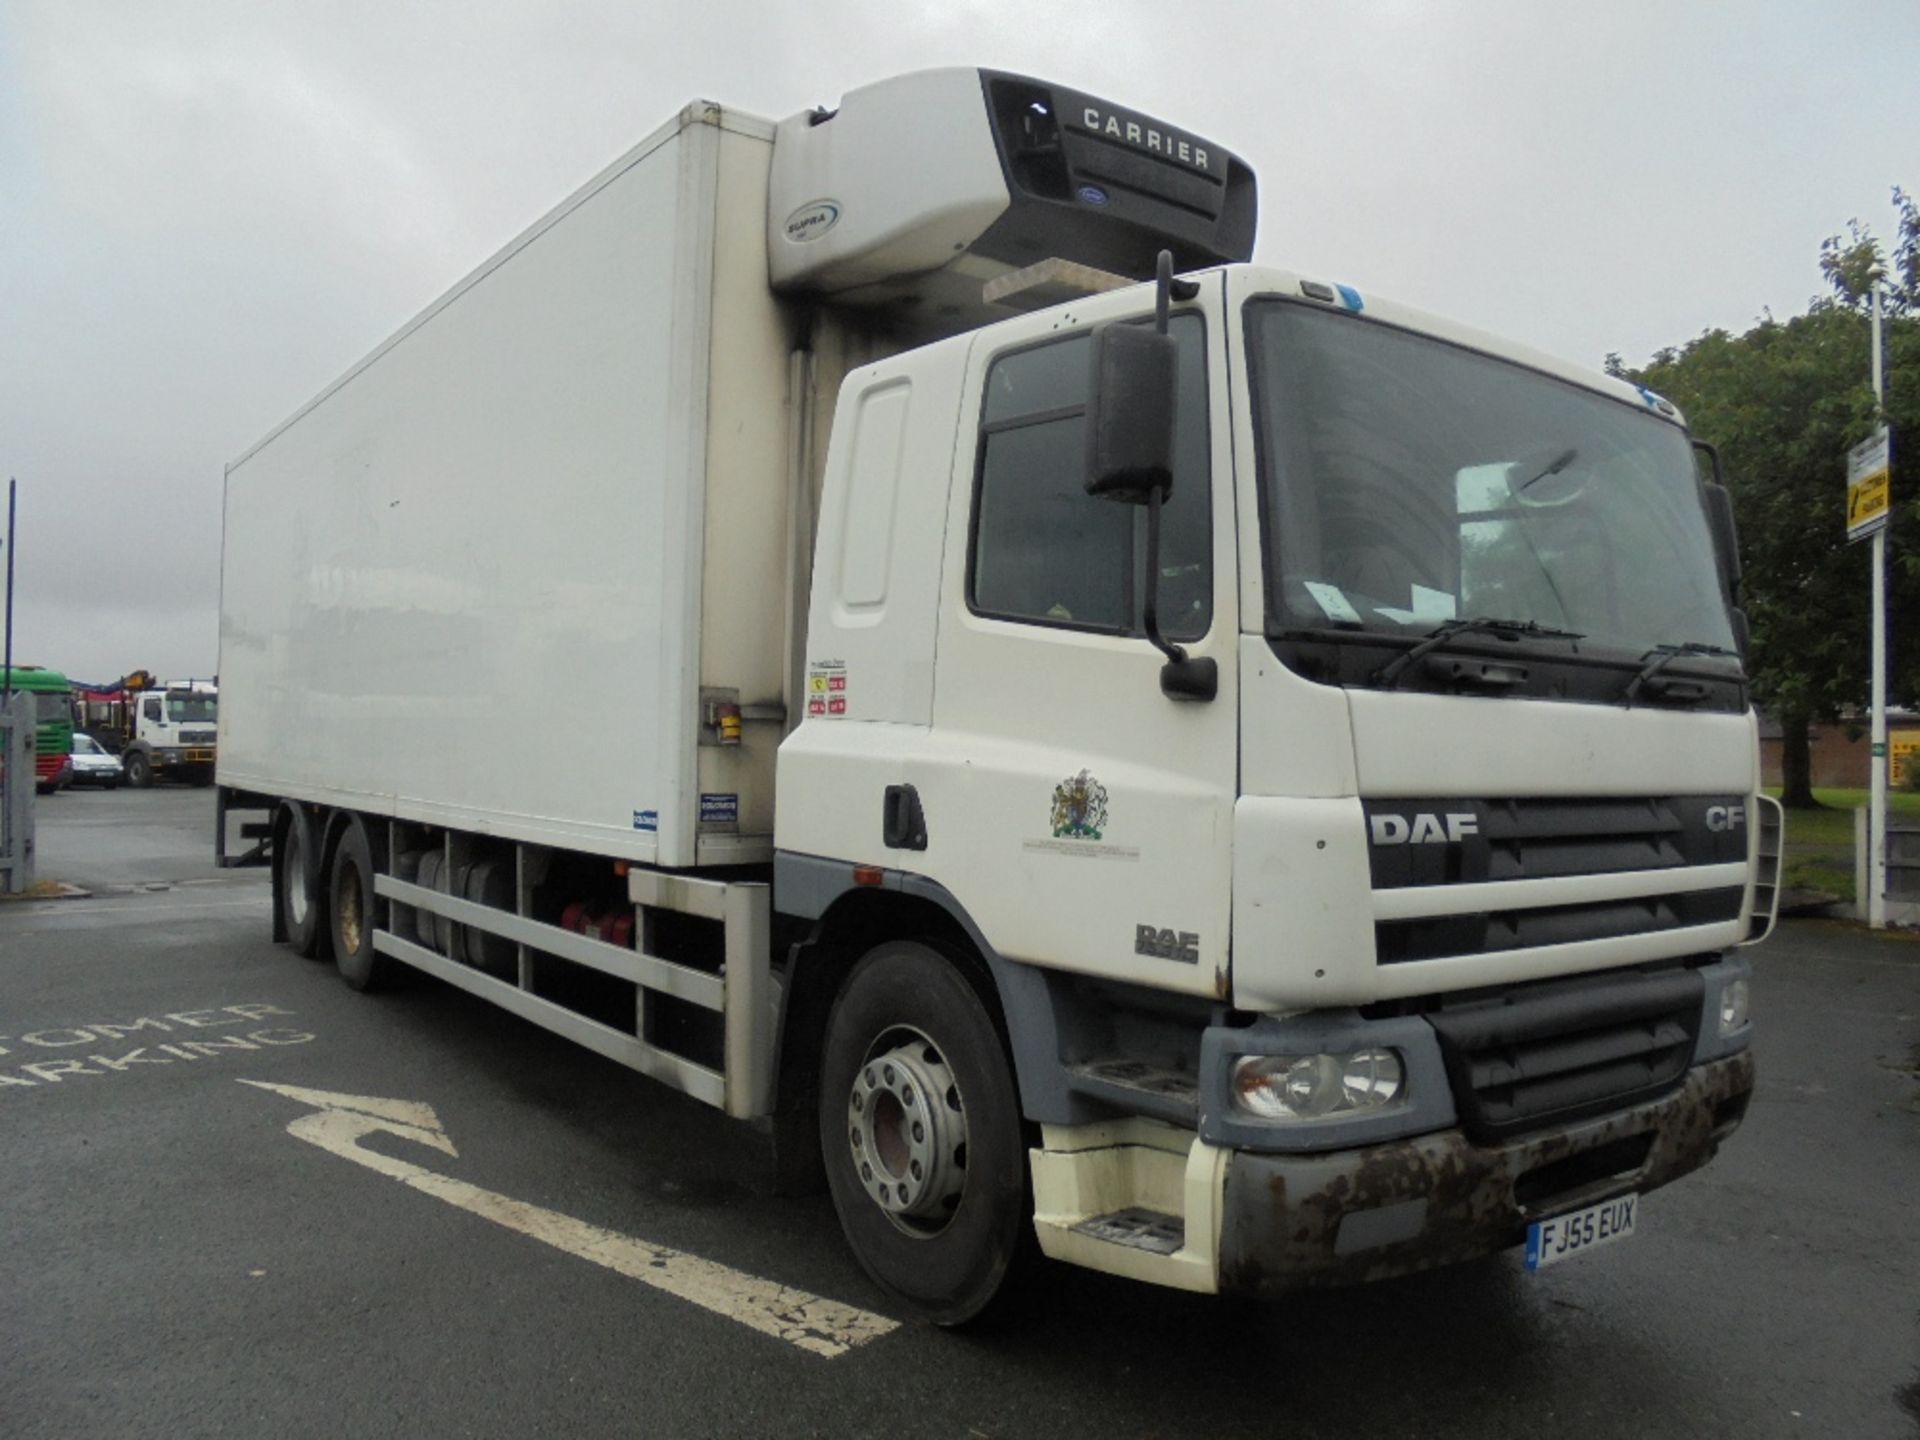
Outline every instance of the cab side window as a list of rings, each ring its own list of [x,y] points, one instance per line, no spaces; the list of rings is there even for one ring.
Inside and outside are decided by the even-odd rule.
[[[1091,497],[1083,489],[1090,354],[1085,332],[999,357],[989,369],[983,405],[969,580],[969,604],[980,615],[1111,634],[1141,634],[1144,587],[1145,509]],[[1161,625],[1169,637],[1192,640],[1205,635],[1211,620],[1211,523],[1203,322],[1197,314],[1175,316],[1170,327],[1180,352],[1173,489],[1163,509],[1160,596]]]
[[[143,702],[143,716],[147,722],[161,722],[163,718],[162,701],[157,697],[150,697]]]

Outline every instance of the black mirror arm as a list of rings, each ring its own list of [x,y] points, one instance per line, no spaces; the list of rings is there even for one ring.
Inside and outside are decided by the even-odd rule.
[[[1218,688],[1217,663],[1211,658],[1192,658],[1182,646],[1167,640],[1160,629],[1157,607],[1160,572],[1159,559],[1163,491],[1156,485],[1148,494],[1145,557],[1146,581],[1142,607],[1143,628],[1149,641],[1168,658],[1161,671],[1161,686],[1164,694],[1173,699],[1209,701],[1215,698]]]
[[[1197,281],[1173,278],[1173,258],[1170,250],[1161,250],[1156,260],[1156,304],[1155,317],[1157,334],[1167,334],[1169,330],[1171,300],[1188,301],[1199,295],[1200,286]]]

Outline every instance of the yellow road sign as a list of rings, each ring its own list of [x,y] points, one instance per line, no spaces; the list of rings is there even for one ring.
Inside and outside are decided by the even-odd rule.
[[[1871,438],[1854,447],[1848,454],[1847,497],[1847,538],[1850,542],[1869,535],[1887,525],[1890,512],[1890,453],[1889,432],[1883,427]]]
[[[1889,789],[1900,789],[1908,785],[1908,778],[1920,765],[1920,730],[1893,732],[1889,737]]]

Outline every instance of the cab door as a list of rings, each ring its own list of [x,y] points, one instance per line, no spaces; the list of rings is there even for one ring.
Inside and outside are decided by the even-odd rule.
[[[927,744],[907,765],[925,810],[926,852],[911,867],[943,883],[1006,958],[1220,998],[1229,994],[1230,833],[1237,784],[1235,523],[1220,277],[1208,276],[1197,301],[1175,309],[1171,329],[1180,351],[1173,490],[1164,508],[1159,605],[1165,634],[1218,666],[1218,692],[1210,701],[1178,701],[1161,692],[1162,656],[1142,632],[1146,510],[1084,493],[1090,327],[1104,321],[1147,322],[1150,293],[1139,290],[983,331],[968,357],[942,566],[932,723]]]

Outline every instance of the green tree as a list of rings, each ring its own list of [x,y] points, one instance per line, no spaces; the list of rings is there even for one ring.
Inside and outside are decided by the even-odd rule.
[[[1893,523],[1889,533],[1890,704],[1920,699],[1920,390],[1920,214],[1911,195],[1893,190],[1898,235],[1890,255],[1858,221],[1822,245],[1818,264],[1830,292],[1811,301],[1806,313],[1781,321],[1769,314],[1741,336],[1710,329],[1682,347],[1660,350],[1638,371],[1609,356],[1608,368],[1673,399],[1684,411],[1694,434],[1719,446],[1735,502],[1744,571],[1743,601],[1752,625],[1751,673],[1755,698],[1783,727],[1784,803],[1811,808],[1809,725],[1864,706],[1869,696],[1870,545],[1845,543],[1843,512],[1845,453],[1878,424],[1869,376],[1869,287],[1884,284],[1887,392],[1884,417],[1894,430]]]

